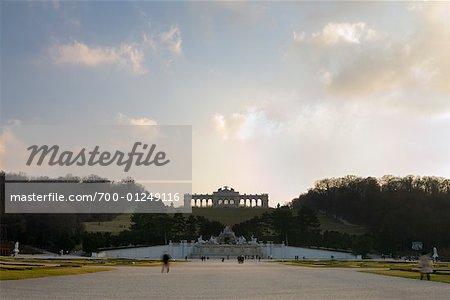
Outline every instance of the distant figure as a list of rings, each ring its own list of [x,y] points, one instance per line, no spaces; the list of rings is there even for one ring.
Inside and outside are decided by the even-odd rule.
[[[16,257],[17,257],[19,252],[20,252],[19,249],[19,242],[17,241],[16,240],[13,252],[13,256]]]
[[[437,248],[435,247],[433,247],[433,261],[436,262],[438,261],[438,257],[440,257],[438,255]]]
[[[420,280],[424,280],[423,279],[424,274],[426,274],[427,280],[430,280],[430,275],[433,271],[433,263],[430,257],[425,253],[424,252],[420,258],[419,258],[420,278]]]
[[[222,257],[221,261],[224,262],[225,258]]]
[[[237,258],[239,264],[245,263],[244,262],[244,256],[243,255],[239,255]]]
[[[166,268],[166,270],[167,274],[169,271],[169,267],[170,255],[168,253],[164,253],[166,254],[163,254],[162,259],[163,264],[161,272],[162,274]]]
[[[185,261],[187,261],[188,260],[188,256],[185,256]]]

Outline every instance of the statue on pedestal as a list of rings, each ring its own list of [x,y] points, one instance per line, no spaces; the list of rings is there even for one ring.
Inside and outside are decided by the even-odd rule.
[[[19,250],[19,243],[20,242],[16,241],[15,246],[13,252],[14,253],[13,256],[16,257],[20,251]]]
[[[437,248],[435,247],[433,247],[433,255],[432,255],[434,263],[435,262],[437,262],[439,255],[438,257]]]
[[[218,244],[217,239],[217,237],[211,236],[209,240],[209,244]]]
[[[238,239],[237,244],[241,245],[246,243],[246,238],[244,236],[240,236]]]
[[[198,236],[197,243],[199,244],[203,244],[206,242],[202,239],[202,235],[201,234],[199,238]]]

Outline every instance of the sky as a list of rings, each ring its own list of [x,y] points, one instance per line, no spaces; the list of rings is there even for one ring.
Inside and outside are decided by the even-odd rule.
[[[270,205],[288,202],[313,186],[315,181],[324,178],[350,175],[378,177],[389,174],[400,176],[410,175],[450,177],[450,2],[130,2],[69,2],[1,1],[1,90],[0,125],[4,128],[25,125],[98,125],[109,124],[154,125],[192,125],[192,175],[193,193],[210,193],[227,184],[243,193],[269,193]],[[4,140],[0,138],[0,157],[5,154]]]

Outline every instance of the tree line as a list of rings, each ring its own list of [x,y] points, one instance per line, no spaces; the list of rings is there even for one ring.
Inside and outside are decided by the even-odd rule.
[[[411,253],[412,242],[418,241],[423,243],[425,251],[431,251],[432,247],[437,247],[443,255],[450,256],[450,179],[434,177],[404,176],[406,177],[384,176],[380,178],[347,176],[339,178],[324,179],[316,182],[315,186],[291,202],[292,209],[296,209],[306,206],[318,212],[354,223],[369,227],[369,233],[366,238],[370,247],[369,251],[386,254],[398,255]]]
[[[200,236],[206,239],[213,235],[217,236],[225,226],[221,223],[216,221],[212,221],[202,216],[196,216],[178,213],[173,214],[133,214],[131,218],[131,228],[121,232],[117,235],[113,235],[109,233],[91,233],[85,232],[83,235],[83,249],[86,253],[95,251],[99,248],[135,245],[161,245],[166,244],[171,240],[175,242],[186,240],[188,241],[195,240]]]
[[[450,180],[445,178],[408,176],[404,177],[385,176],[380,178],[348,176],[318,180],[313,187],[288,204],[233,226],[235,233],[248,239],[252,236],[264,241],[284,242],[293,246],[311,246],[351,250],[356,254],[376,253],[398,255],[415,253],[411,250],[411,242],[422,241],[425,250],[430,251],[433,246],[437,247],[442,256],[450,257]],[[118,234],[86,232],[83,225],[84,221],[102,221],[111,220],[116,214],[1,214],[2,240],[15,241],[53,251],[79,249],[89,253],[99,248],[134,245],[161,245],[169,241],[194,240],[201,235],[207,240],[212,235],[217,236],[225,226],[219,222],[210,220],[204,217],[184,214],[133,214],[130,228]],[[354,235],[333,231],[321,231],[317,214],[323,214],[327,216],[367,227],[369,233],[362,235]]]

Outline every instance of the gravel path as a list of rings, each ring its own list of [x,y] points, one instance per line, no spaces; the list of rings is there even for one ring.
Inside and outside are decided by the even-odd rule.
[[[265,262],[250,262],[240,265],[233,261],[210,261],[181,263],[172,266],[170,273],[162,275],[159,267],[119,267],[118,270],[98,273],[69,276],[63,276],[0,282],[0,299],[6,299],[309,299],[444,299],[450,299],[450,284],[422,281],[362,273],[354,269],[330,269],[297,267]]]

